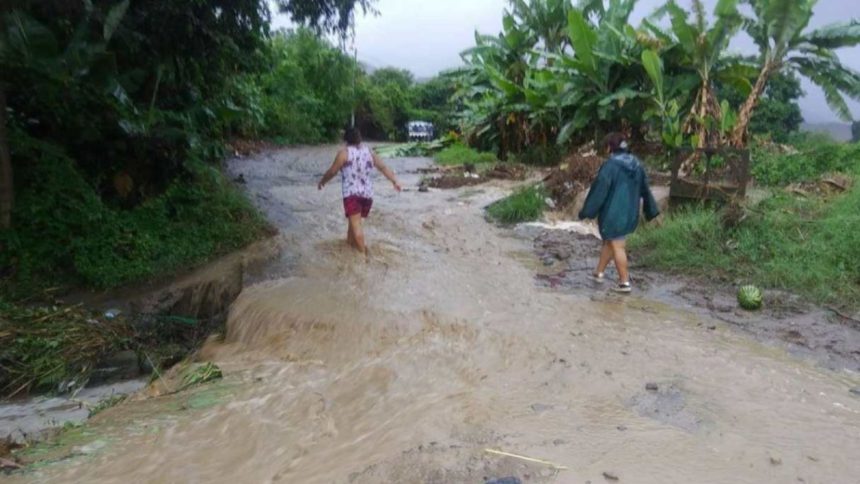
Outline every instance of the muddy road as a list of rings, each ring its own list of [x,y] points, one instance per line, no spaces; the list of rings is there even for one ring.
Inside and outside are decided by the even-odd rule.
[[[750,339],[719,322],[642,297],[614,298],[542,287],[536,280],[533,240],[485,223],[481,208],[507,191],[504,182],[452,191],[394,193],[381,179],[367,232],[371,253],[369,261],[347,250],[338,185],[318,193],[315,182],[334,157],[334,147],[281,150],[231,163],[230,171],[245,178],[247,192],[282,231],[286,249],[233,304],[225,340],[209,342],[199,356],[221,365],[226,376],[221,383],[179,394],[128,402],[99,414],[71,446],[75,452],[10,478],[11,482],[440,483],[528,482],[543,483],[855,483],[860,477],[860,399],[849,391],[860,383],[857,373],[832,371]],[[405,185],[416,186],[427,159],[391,160]]]

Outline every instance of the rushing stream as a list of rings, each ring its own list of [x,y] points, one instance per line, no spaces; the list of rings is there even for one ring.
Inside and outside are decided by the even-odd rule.
[[[209,343],[201,355],[223,367],[225,378],[209,403],[195,403],[177,395],[126,403],[104,412],[90,426],[93,436],[70,457],[9,478],[13,482],[387,483],[479,483],[508,476],[525,482],[732,483],[860,483],[860,400],[847,390],[859,383],[857,374],[831,372],[719,325],[715,331],[702,330],[701,317],[638,297],[599,297],[540,289],[535,283],[531,241],[484,222],[481,208],[504,192],[501,184],[451,191],[396,193],[378,179],[376,209],[368,222],[369,262],[347,250],[339,190],[335,183],[320,194],[315,183],[335,154],[331,147],[284,150],[233,163],[230,169],[245,176],[248,192],[284,234],[286,251],[233,305],[225,341]],[[415,185],[427,160],[392,160],[407,185]],[[490,453],[488,449],[529,457],[542,462]]]

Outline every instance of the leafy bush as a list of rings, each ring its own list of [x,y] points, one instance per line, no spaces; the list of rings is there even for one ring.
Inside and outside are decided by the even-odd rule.
[[[490,218],[499,222],[506,224],[512,224],[536,220],[541,217],[546,207],[546,194],[544,189],[540,186],[532,186],[517,190],[513,195],[494,203],[487,208],[487,212]]]
[[[11,270],[20,290],[43,283],[67,282],[99,287],[111,287],[163,272],[170,272],[244,245],[261,236],[266,229],[265,221],[257,214],[248,201],[228,184],[218,170],[199,161],[187,161],[184,176],[173,181],[164,192],[131,209],[114,207],[104,202],[68,157],[50,144],[34,144],[29,156],[31,162],[18,170],[18,208],[14,213],[13,230],[0,233],[0,266]]]
[[[473,164],[492,163],[497,161],[495,154],[484,152],[480,152],[463,144],[457,143],[439,152],[435,157],[435,161],[441,165],[450,166],[463,165],[469,163]]]
[[[777,147],[759,144],[752,147],[751,173],[759,184],[777,186],[807,180],[815,179],[828,172],[860,172],[860,144],[845,144],[837,143],[825,136],[810,134],[802,134],[792,138],[792,147],[796,149],[797,153],[785,153]]]

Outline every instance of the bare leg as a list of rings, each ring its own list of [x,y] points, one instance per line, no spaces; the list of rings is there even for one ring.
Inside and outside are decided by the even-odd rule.
[[[353,231],[353,227],[351,223],[348,223],[347,241],[349,246],[354,249],[356,245],[354,236]]]
[[[622,240],[608,242],[614,255],[614,259],[619,276],[619,283],[624,284],[629,282],[628,262],[626,252],[626,241]]]
[[[611,248],[609,241],[603,241],[599,260],[598,265],[595,272],[595,275],[603,274],[607,267],[613,256],[612,246]]]
[[[354,248],[363,254],[367,253],[363,231],[361,214],[357,214],[349,217],[349,224],[353,234]]]

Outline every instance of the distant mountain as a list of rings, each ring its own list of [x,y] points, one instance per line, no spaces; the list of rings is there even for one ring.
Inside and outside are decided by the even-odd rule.
[[[811,132],[816,132],[829,134],[834,140],[842,142],[849,142],[852,138],[851,125],[849,124],[834,122],[830,122],[826,123],[803,123],[801,126],[801,130]]]

